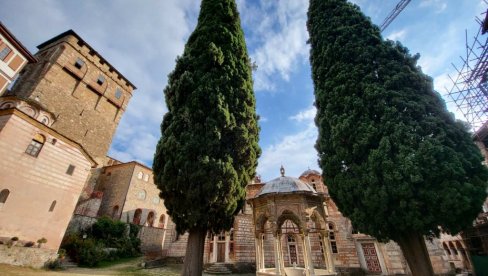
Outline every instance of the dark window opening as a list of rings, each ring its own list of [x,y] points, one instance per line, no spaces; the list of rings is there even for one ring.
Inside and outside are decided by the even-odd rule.
[[[101,75],[100,75],[97,80],[97,84],[101,85],[105,82],[105,78]]]
[[[74,65],[77,69],[81,69],[84,65],[85,63],[82,59],[78,58],[77,59]]]
[[[71,175],[73,175],[75,168],[75,166],[70,164],[66,172],[66,174]]]
[[[0,206],[4,204],[7,200],[10,193],[11,192],[7,189],[3,189],[0,193]]]
[[[115,92],[115,97],[118,99],[120,99],[122,95],[122,90],[121,92],[120,88],[117,88]]]
[[[51,204],[49,210],[49,212],[53,212],[54,209],[56,205],[56,200],[54,200]]]

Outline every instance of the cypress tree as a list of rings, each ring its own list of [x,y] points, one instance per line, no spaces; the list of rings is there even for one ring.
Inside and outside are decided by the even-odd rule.
[[[183,55],[177,58],[175,68],[168,78],[168,83],[164,91],[165,99],[169,110],[164,116],[161,126],[162,137],[158,143],[153,164],[155,182],[161,191],[160,195],[164,200],[166,206],[179,234],[190,232],[182,275],[201,275],[202,271],[204,242],[207,231],[215,233],[232,228],[235,214],[242,208],[245,198],[245,187],[254,175],[260,151],[258,144],[258,128],[253,89],[251,68],[238,11],[234,0],[202,0],[197,26],[187,41]]]
[[[454,120],[439,95],[433,90],[432,79],[423,73],[417,65],[418,55],[411,56],[407,49],[397,42],[383,40],[379,29],[363,15],[358,7],[343,0],[311,0],[308,13],[308,30],[310,35],[312,76],[314,84],[317,111],[316,122],[320,134],[316,143],[321,167],[331,195],[344,215],[351,219],[354,228],[384,241],[391,239],[399,244],[414,275],[432,275],[432,267],[427,252],[423,235],[439,234],[439,226],[445,231],[456,233],[473,222],[486,196],[487,170],[482,164],[482,157],[463,124]]]

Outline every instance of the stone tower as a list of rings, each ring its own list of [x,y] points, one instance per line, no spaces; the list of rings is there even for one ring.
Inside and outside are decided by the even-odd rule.
[[[25,70],[8,95],[13,95],[28,101],[35,101],[54,115],[55,121],[52,128],[58,132],[79,143],[98,164],[103,165],[106,154],[110,146],[116,128],[129,102],[136,87],[119,72],[77,34],[73,30],[69,30],[37,46],[39,50],[35,55],[40,62],[26,66]]]

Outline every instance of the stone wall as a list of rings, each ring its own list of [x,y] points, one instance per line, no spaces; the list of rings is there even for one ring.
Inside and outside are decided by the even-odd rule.
[[[87,229],[91,228],[92,225],[97,222],[97,218],[76,214],[72,216],[72,217],[67,228],[66,233],[75,233],[87,230]]]
[[[55,260],[57,257],[57,251],[43,248],[14,246],[10,247],[4,245],[0,245],[0,263],[19,266],[27,266],[35,268],[42,268],[48,260]]]
[[[240,214],[236,216],[234,226],[234,250],[235,262],[246,263],[255,263],[255,249],[254,228],[252,219],[253,219],[252,215],[248,214]]]
[[[163,243],[165,238],[165,234],[166,230],[165,229],[150,227],[145,227],[145,226],[140,229],[139,236],[141,240],[141,250],[143,253],[158,254],[161,256],[163,252],[162,252],[164,244]]]

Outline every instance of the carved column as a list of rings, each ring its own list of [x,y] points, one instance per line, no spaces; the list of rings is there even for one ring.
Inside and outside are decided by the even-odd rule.
[[[280,231],[277,235],[278,242],[279,246],[280,266],[281,272],[282,270],[283,275],[285,275],[284,264],[283,251],[281,239],[282,239],[282,235]]]
[[[280,255],[281,255],[279,251],[280,251],[280,242],[277,231],[273,234],[274,240],[274,249],[275,263],[276,275],[281,275],[281,264]]]
[[[264,248],[263,249],[262,234],[260,233],[255,233],[255,245],[256,251],[255,249],[256,267],[257,271],[259,271],[264,268],[264,256],[263,252]]]
[[[217,261],[217,242],[218,238],[217,235],[214,235],[213,238],[213,252],[211,260],[211,262],[216,263]]]
[[[308,232],[307,232],[305,233],[304,234],[304,251],[306,251],[307,257],[305,260],[306,263],[308,263],[308,271],[307,275],[311,276],[315,276],[315,274],[312,260],[311,247],[310,240]]]
[[[230,234],[229,232],[225,232],[225,257],[224,259],[225,263],[229,263],[230,261],[229,255],[230,253]]]

